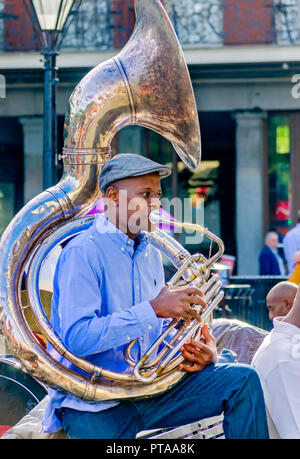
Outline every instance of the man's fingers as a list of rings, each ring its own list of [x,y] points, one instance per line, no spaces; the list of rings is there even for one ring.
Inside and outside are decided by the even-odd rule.
[[[205,309],[207,308],[207,304],[203,298],[197,295],[188,295],[185,300],[191,304],[199,304]]]
[[[211,341],[216,341],[215,337],[210,333],[210,328],[208,324],[206,323],[204,324],[203,325],[201,331],[201,335],[204,337],[206,342]]]
[[[182,351],[182,356],[187,360],[191,362],[196,362],[194,363],[198,362],[198,359],[193,353],[189,352],[185,347]]]
[[[184,344],[183,345],[181,349],[181,351],[186,351],[194,355],[198,358],[202,358],[203,356],[210,355],[212,352],[211,348],[204,343],[192,340],[190,340]]]
[[[181,317],[185,322],[186,320],[187,324],[190,324],[191,319],[189,314],[187,312],[183,312],[181,313]]]
[[[197,311],[193,308],[189,306],[186,306],[185,310],[189,315],[190,316],[194,317],[194,318],[200,322],[202,321],[201,317]]]
[[[189,352],[195,355],[199,358],[202,358],[203,355],[209,355],[209,357],[212,353],[212,351],[210,347],[205,344],[200,342],[195,342],[193,339],[192,341],[194,342],[184,344],[183,348]],[[197,344],[192,344],[195,343]]]
[[[200,295],[198,296],[204,297],[204,295],[202,291],[198,288],[193,286],[179,286],[173,285],[175,286],[171,287],[170,291],[175,290],[178,292],[179,291],[188,294],[188,295],[193,294]]]
[[[205,367],[196,363],[191,364],[193,365],[180,364],[179,367],[183,370],[192,373],[192,372],[196,372],[201,370]]]
[[[186,294],[191,295],[199,295],[200,297],[204,297],[204,295],[203,293],[199,288],[195,287],[186,287],[183,289]]]
[[[208,354],[204,354],[191,352],[187,349],[185,347],[182,351],[182,355],[184,358],[186,360],[195,364],[202,365],[200,366],[204,367],[210,362],[211,358],[212,357]]]

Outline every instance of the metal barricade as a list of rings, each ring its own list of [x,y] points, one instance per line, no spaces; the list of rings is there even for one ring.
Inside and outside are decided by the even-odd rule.
[[[214,311],[214,318],[238,319],[245,322],[250,323],[251,317],[252,298],[253,290],[250,284],[228,284],[223,286],[224,296],[222,300],[218,306]]]
[[[268,311],[266,305],[266,297],[270,289],[279,282],[287,280],[287,276],[230,276],[230,283],[224,287],[225,291],[225,298],[228,297],[225,301],[225,305],[223,308],[223,318],[224,316],[224,307],[225,309],[225,317],[232,318],[236,318],[245,321],[254,326],[267,330],[271,330],[273,327],[272,321],[268,318]],[[230,292],[235,292],[235,297],[229,298],[231,294]],[[228,305],[226,309],[226,304]]]
[[[224,291],[224,296],[223,303],[224,307],[223,312],[223,317],[230,318],[235,318],[250,323],[251,307],[253,290],[250,284],[228,284],[223,287]]]

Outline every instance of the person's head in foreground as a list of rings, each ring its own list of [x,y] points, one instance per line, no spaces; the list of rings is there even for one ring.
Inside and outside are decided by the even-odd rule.
[[[296,286],[296,292],[293,304],[289,311],[286,315],[282,320],[284,322],[290,323],[291,324],[299,328],[300,328],[300,286]],[[297,337],[299,343],[300,333],[300,331]]]
[[[126,234],[133,240],[140,231],[150,231],[153,227],[149,219],[149,216],[152,210],[159,210],[160,206],[161,189],[160,180],[170,175],[171,171],[169,167],[155,162],[140,155],[132,154],[120,154],[105,163],[101,171],[99,182],[100,189],[104,196],[105,214],[109,221]]]
[[[252,364],[259,374],[262,384],[267,411],[269,432],[270,438],[295,439],[300,439],[300,394],[299,390],[300,370],[299,360],[300,356],[300,287],[296,287],[296,295],[292,306],[286,315],[282,317],[275,317],[273,322],[274,326],[272,330],[266,337],[254,356]]]
[[[297,291],[297,285],[288,281],[284,281],[280,282],[270,289],[266,298],[266,305],[269,312],[269,319],[272,320],[276,317],[285,316],[291,310]]]

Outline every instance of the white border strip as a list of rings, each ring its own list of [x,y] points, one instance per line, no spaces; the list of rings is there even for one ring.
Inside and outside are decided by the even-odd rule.
[[[300,61],[300,46],[296,45],[293,46],[265,45],[259,46],[235,46],[215,48],[187,48],[183,47],[184,56],[188,65],[231,64],[246,63],[244,64],[259,63],[284,63]],[[57,59],[57,65],[61,68],[77,68],[88,67],[92,68],[105,60],[113,57],[118,53],[117,49],[103,52],[61,52]],[[12,53],[0,53],[0,69],[12,69],[16,70],[21,69],[39,69],[43,68],[43,62],[42,55],[38,53]]]

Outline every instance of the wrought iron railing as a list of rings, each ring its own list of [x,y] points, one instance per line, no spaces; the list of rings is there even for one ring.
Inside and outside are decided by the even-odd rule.
[[[277,39],[277,43],[282,44],[296,44],[300,43],[300,4],[299,0],[273,0],[274,6],[275,27]]]
[[[202,45],[218,46],[223,45],[223,9],[221,0],[187,0],[183,1],[177,0],[169,0],[165,2],[168,12],[180,41],[182,45],[189,45],[193,46]]]
[[[63,43],[63,48],[68,49],[105,50],[113,48],[113,32],[114,24],[113,22],[115,13],[110,0],[90,0],[81,2],[80,12],[76,16],[70,26]]]
[[[179,39],[183,47],[217,47],[229,45],[275,44],[300,44],[300,0],[162,0],[172,21]],[[121,47],[127,40],[131,33],[134,22],[133,0],[82,0],[82,4],[65,37],[63,45],[63,49],[80,51],[107,50]],[[29,51],[38,50],[38,44],[33,29],[30,35],[30,20],[20,8],[24,0],[0,0],[0,52],[23,51]]]

